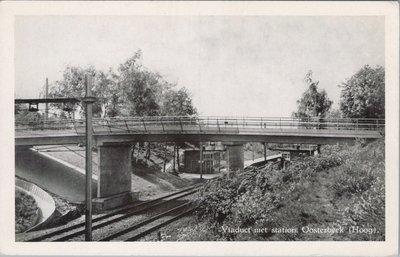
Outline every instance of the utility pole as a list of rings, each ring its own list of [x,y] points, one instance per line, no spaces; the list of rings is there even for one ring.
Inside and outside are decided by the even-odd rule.
[[[230,177],[230,158],[229,151],[227,148],[226,155],[226,160],[227,174],[228,180]]]
[[[86,158],[85,168],[86,176],[86,192],[85,197],[86,201],[85,222],[85,241],[92,241],[92,105],[96,100],[96,98],[92,96],[91,89],[91,84],[89,80],[87,74],[85,77],[85,82],[86,94],[82,101],[83,101],[86,107]]]
[[[221,169],[221,152],[218,152],[218,173],[220,173]]]
[[[314,103],[314,116],[317,117],[317,91],[315,92]]]
[[[254,161],[255,156],[254,149],[254,145],[255,144],[251,143],[252,151],[252,161]]]
[[[177,145],[177,152],[176,150],[177,156],[177,170],[179,173],[180,169],[180,164],[179,149],[179,145]]]
[[[49,121],[48,120],[48,104],[46,101],[45,106],[45,122]],[[45,91],[45,97],[47,100],[48,96],[48,78],[46,78]]]
[[[166,170],[166,166],[167,152],[167,147],[168,146],[164,145],[164,154],[163,167],[163,171],[165,174]]]
[[[268,160],[267,159],[266,145],[265,141],[263,144],[264,148],[264,161]]]
[[[202,180],[203,176],[203,149],[202,142],[200,142],[200,158],[199,162],[200,172],[200,180]]]
[[[173,150],[173,171],[174,173],[176,169],[175,165],[176,157],[176,143],[174,143]]]

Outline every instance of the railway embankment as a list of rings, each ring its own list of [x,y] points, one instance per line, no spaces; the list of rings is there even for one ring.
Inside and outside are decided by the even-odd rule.
[[[85,182],[84,171],[85,165],[84,152],[84,148],[77,146],[44,146],[42,147],[35,147],[35,150],[25,149],[21,151],[15,151],[21,161],[16,163],[16,177],[21,180],[29,182],[42,188],[51,195],[55,202],[56,210],[50,221],[46,223],[46,228],[51,228],[69,223],[82,215],[82,205],[85,195],[84,188]],[[161,172],[153,165],[147,164],[154,164],[155,160],[143,160],[142,162],[134,164],[132,175],[132,191],[139,192],[139,200],[147,200],[155,198],[170,192],[187,186],[191,184],[190,180],[180,178],[171,174]],[[96,181],[99,170],[96,161],[97,152],[94,152],[93,179],[93,195],[96,195]],[[26,237],[32,235],[18,234],[18,241],[24,241]],[[43,232],[33,231],[27,234],[39,234]]]
[[[275,241],[319,241],[342,240],[346,241],[385,240],[385,145],[383,139],[368,144],[361,141],[352,146],[342,145],[324,146],[320,155],[295,159],[283,170],[279,165],[273,164],[260,168],[249,168],[244,173],[232,174],[230,178],[225,176],[206,183],[194,199],[199,206],[196,215],[184,218],[143,239],[148,241],[154,240],[177,241],[233,240],[242,241],[252,240]]]

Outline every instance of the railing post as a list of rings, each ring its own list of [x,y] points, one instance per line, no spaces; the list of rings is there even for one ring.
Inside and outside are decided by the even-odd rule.
[[[260,128],[262,128],[263,120],[262,116],[261,119]]]
[[[142,121],[145,131],[146,133],[147,131],[147,130],[144,119],[142,117]]]
[[[164,125],[162,121],[162,117],[160,120],[162,126],[163,132],[165,132]]]
[[[73,122],[73,126],[76,133],[77,135],[78,133],[76,126],[75,120],[71,121]]]
[[[379,120],[377,118],[376,123],[376,128],[378,131],[379,127]]]
[[[281,118],[279,118],[279,122],[280,120],[279,124],[280,130],[281,128]]]
[[[41,123],[40,130],[44,130],[45,127],[44,120],[41,120]]]
[[[199,131],[202,132],[201,127],[201,123],[199,118],[197,119],[199,127]]]
[[[217,125],[219,133],[221,130],[220,131],[219,121],[217,117]]]
[[[127,123],[126,119],[124,119],[124,122],[126,126],[128,134],[130,132],[129,127]]]
[[[337,121],[337,130],[339,130],[339,120],[338,117],[336,123]]]
[[[109,129],[110,133],[112,133],[111,127],[108,120],[106,120],[107,125]]]
[[[356,119],[356,128],[358,131],[358,119]]]
[[[179,120],[182,133],[183,131],[182,118],[180,116]]]

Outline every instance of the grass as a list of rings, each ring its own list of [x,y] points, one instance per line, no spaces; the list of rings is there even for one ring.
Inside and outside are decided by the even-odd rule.
[[[286,169],[281,170],[278,165],[270,165],[261,169],[249,169],[242,173],[236,174],[230,178],[224,177],[206,183],[199,197],[198,203],[200,207],[192,226],[180,230],[179,240],[233,240],[242,241],[253,240],[286,241],[298,240],[311,241],[329,241],[333,240],[348,241],[367,241],[376,240],[381,241],[385,239],[385,218],[384,213],[385,207],[384,188],[385,166],[384,160],[385,152],[384,140],[379,140],[368,144],[359,141],[355,146],[326,146],[322,148],[322,154],[314,157],[305,157],[294,160]],[[244,233],[228,232],[227,228],[251,229],[252,233]],[[354,233],[354,227],[363,232]],[[317,233],[308,233],[311,231],[321,231]]]
[[[40,214],[40,211],[34,198],[23,191],[16,189],[15,194],[15,230],[17,234],[23,232],[36,224]]]

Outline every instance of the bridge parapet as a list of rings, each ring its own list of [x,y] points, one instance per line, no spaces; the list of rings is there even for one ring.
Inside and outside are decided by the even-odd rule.
[[[238,133],[241,131],[259,131],[275,129],[278,130],[315,130],[338,131],[379,131],[385,128],[385,119],[332,119],[310,118],[267,117],[222,117],[210,116],[206,117],[172,116],[156,116],[152,117],[133,117],[119,118],[93,119],[93,134],[102,134],[157,133],[179,132],[183,133]],[[68,131],[77,135],[83,135],[85,132],[85,120],[62,119],[54,120],[30,122],[15,122],[15,130],[18,134],[30,131]]]

